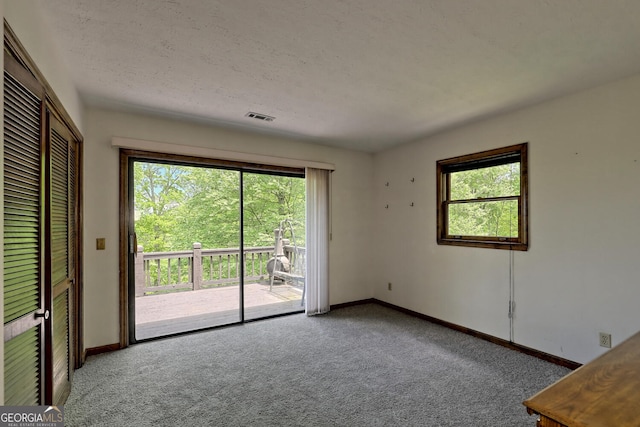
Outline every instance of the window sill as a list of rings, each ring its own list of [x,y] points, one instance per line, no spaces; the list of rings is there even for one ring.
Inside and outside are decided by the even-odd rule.
[[[479,248],[500,249],[504,250],[527,251],[528,249],[528,244],[509,241],[495,241],[481,240],[444,238],[437,241],[438,245],[462,246]]]

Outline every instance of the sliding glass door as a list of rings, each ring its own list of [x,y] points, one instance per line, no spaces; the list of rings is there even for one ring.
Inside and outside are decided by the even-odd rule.
[[[135,326],[130,329],[130,340],[135,341],[170,335],[303,310],[304,280],[304,242],[305,208],[304,177],[290,174],[257,173],[235,168],[226,168],[132,158],[129,166],[130,226],[133,249],[130,258],[129,311]]]
[[[233,323],[240,321],[240,301],[238,295],[240,228],[240,193],[238,183],[241,172],[229,170],[144,161],[135,161],[133,165],[133,212],[136,247],[134,258],[135,271],[133,303],[135,307],[135,335],[137,340],[169,335],[197,329]]]
[[[246,320],[299,311],[304,309],[305,261],[305,178],[293,176],[279,176],[271,174],[243,173],[243,233],[245,260],[244,285],[244,314]]]

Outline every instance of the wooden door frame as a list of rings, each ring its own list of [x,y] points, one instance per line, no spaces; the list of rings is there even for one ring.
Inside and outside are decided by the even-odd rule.
[[[120,149],[119,158],[120,162],[119,185],[119,192],[120,196],[119,207],[119,222],[120,226],[119,247],[119,316],[120,327],[119,348],[121,349],[129,346],[129,294],[128,290],[129,264],[128,260],[129,246],[128,236],[129,232],[128,216],[129,206],[129,155]]]

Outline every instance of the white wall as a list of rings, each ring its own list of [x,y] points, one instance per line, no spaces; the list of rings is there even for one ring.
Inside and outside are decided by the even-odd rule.
[[[640,227],[637,222],[640,217],[640,75],[516,112],[465,126],[375,155],[375,227],[381,231],[377,245],[377,270],[374,294],[376,298],[425,314],[509,340],[508,308],[510,264],[509,251],[436,245],[436,160],[529,141],[530,223],[530,249],[526,252],[515,252],[513,269],[515,288],[514,342],[581,363],[587,362],[606,350],[598,346],[598,332],[610,332],[614,346],[640,329]],[[388,281],[393,282],[393,291],[386,290]]]
[[[83,113],[84,107],[79,97],[78,93],[69,76],[69,68],[68,64],[63,63],[58,54],[58,48],[50,34],[46,24],[42,18],[36,2],[32,0],[7,0],[4,7],[4,16],[31,57],[45,78],[80,131],[83,132]]]
[[[332,176],[333,182],[333,239],[330,245],[330,303],[334,304],[363,299],[371,297],[371,221],[373,164],[372,155],[267,136],[263,136],[179,121],[89,108],[85,113],[86,125],[84,156],[85,265],[84,270],[85,311],[85,347],[90,348],[119,342],[118,298],[119,174],[119,157],[117,148],[111,147],[111,137],[116,136],[155,141],[325,162],[335,164],[336,169]],[[99,237],[106,237],[106,251],[95,251],[95,240]]]

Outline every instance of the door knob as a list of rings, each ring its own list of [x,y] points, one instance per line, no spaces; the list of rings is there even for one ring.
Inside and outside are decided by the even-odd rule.
[[[43,319],[48,320],[50,316],[50,313],[48,309],[47,309],[43,311],[45,312],[36,312],[35,315],[36,318],[45,318]]]

